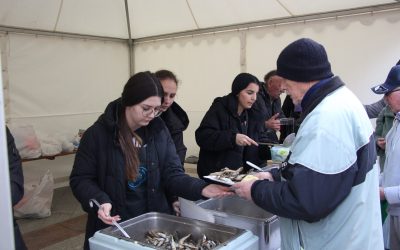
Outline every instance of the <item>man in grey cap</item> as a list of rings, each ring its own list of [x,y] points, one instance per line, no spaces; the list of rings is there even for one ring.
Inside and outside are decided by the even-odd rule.
[[[281,249],[306,250],[333,249],[383,249],[383,244],[378,189],[379,185],[378,180],[379,168],[376,162],[376,152],[372,126],[362,105],[355,95],[346,87],[339,77],[333,75],[325,49],[322,45],[310,39],[302,38],[288,45],[280,54],[277,61],[277,75],[284,77],[283,87],[291,97],[295,105],[301,104],[302,110],[301,118],[302,124],[291,147],[291,152],[280,168],[267,173],[263,172],[258,176],[265,179],[234,184],[233,188],[238,195],[254,201],[257,205],[270,212],[280,216],[281,242]]]
[[[385,150],[386,154],[386,158],[379,191],[381,200],[386,200],[389,204],[387,212],[390,217],[389,245],[391,250],[396,250],[400,249],[400,142],[400,131],[399,127],[400,115],[400,64],[391,68],[386,80],[383,84],[373,87],[372,91],[377,94],[384,94],[384,98],[391,110],[395,114],[395,119],[392,127],[386,136],[386,146]]]

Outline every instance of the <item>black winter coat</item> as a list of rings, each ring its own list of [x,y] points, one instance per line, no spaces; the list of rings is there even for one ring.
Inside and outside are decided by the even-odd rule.
[[[183,131],[186,130],[189,124],[189,119],[186,112],[175,102],[166,111],[162,113],[161,117],[165,123],[170,133],[175,145],[178,154],[183,166],[185,160],[187,149],[184,144],[183,137]]]
[[[265,110],[265,115],[264,119],[267,120],[277,113],[281,113],[280,114],[278,118],[284,118],[285,116],[282,110],[281,105],[281,99],[279,98],[272,100],[265,87],[265,83],[260,83],[261,85],[257,100],[260,104],[261,105],[265,105],[264,112]],[[266,142],[278,143],[279,141],[276,131],[272,129],[268,128],[264,128],[264,130],[262,134],[260,139],[261,141]]]
[[[90,208],[89,199],[94,198],[101,203],[112,203],[111,215],[120,215],[126,203],[126,180],[123,154],[118,142],[118,118],[121,108],[121,100],[117,99],[109,104],[105,111],[93,125],[86,130],[80,142],[70,177],[70,185],[74,195],[88,214],[85,241],[85,249],[88,249],[88,239],[97,231],[108,226],[97,218],[97,209]],[[166,196],[167,192],[187,199],[194,200],[202,198],[201,191],[207,184],[203,181],[184,174],[172,140],[164,123],[160,118],[155,118],[145,127],[146,141],[146,165],[148,169],[146,211],[153,211],[167,213],[172,212]],[[125,220],[130,218],[121,218]]]
[[[245,134],[254,140],[259,142],[259,136],[264,126],[263,112],[262,108],[254,104],[252,108],[246,111],[248,115],[247,128],[247,134],[240,131],[241,123],[240,118],[237,113],[238,103],[237,98],[231,94],[223,97],[217,97],[205,115],[199,127],[195,133],[196,141],[200,148],[199,159],[197,165],[197,173],[201,177],[220,170],[225,167],[232,169],[237,169],[242,166],[246,170],[250,169],[244,161],[250,161],[256,164],[262,164],[258,156],[258,147],[253,145],[244,147],[236,145],[236,134],[240,133]]]
[[[18,151],[16,147],[14,139],[7,126],[6,128],[7,143],[8,149],[8,154],[9,166],[12,201],[12,206],[16,205],[23,197],[24,193],[24,180],[21,159]],[[26,247],[17,223],[14,218],[14,227],[15,249],[20,250],[26,249]]]

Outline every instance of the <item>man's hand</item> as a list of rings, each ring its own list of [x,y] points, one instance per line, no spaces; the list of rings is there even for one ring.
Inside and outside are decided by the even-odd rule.
[[[383,187],[379,187],[379,192],[380,200],[386,200],[386,198],[384,192],[384,188]]]
[[[251,181],[246,181],[233,184],[231,187],[232,190],[239,196],[248,200],[252,201],[251,192],[251,188],[254,182],[258,180],[249,180]]]
[[[257,178],[261,180],[265,180],[266,179],[270,181],[274,181],[273,178],[272,174],[269,172],[258,172],[254,174]]]
[[[265,127],[271,129],[275,130],[276,131],[280,131],[280,121],[278,117],[279,115],[279,113],[274,114],[270,119],[269,119],[265,121]]]

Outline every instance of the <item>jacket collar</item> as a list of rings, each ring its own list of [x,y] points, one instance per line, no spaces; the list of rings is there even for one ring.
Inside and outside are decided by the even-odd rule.
[[[338,76],[331,78],[322,80],[310,88],[306,93],[301,103],[302,111],[299,121],[301,123],[309,113],[311,113],[314,109],[325,97],[331,93],[344,85],[344,84]]]

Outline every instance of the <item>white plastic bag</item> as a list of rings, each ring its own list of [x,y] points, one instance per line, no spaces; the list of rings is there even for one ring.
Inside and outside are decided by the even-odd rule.
[[[25,194],[21,201],[14,206],[14,213],[15,217],[20,218],[42,218],[47,217],[51,215],[51,207],[54,190],[54,179],[52,175],[48,169],[47,172],[41,178],[38,184],[27,184],[24,186],[25,190]]]
[[[36,158],[41,156],[41,148],[40,144],[33,127],[32,125],[20,125],[16,126],[11,126],[9,127],[13,136],[15,140],[15,143],[21,157],[21,158],[25,159],[29,159]]]
[[[52,156],[58,154],[62,152],[62,145],[60,141],[56,138],[49,135],[38,135],[40,143],[41,144],[42,156]]]

